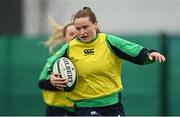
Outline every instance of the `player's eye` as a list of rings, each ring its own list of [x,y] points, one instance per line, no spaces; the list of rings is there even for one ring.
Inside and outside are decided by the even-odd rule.
[[[88,28],[88,25],[85,25],[81,28],[86,29]]]
[[[76,33],[72,32],[68,34],[71,36],[74,36],[75,34]]]
[[[75,27],[77,28],[75,29],[79,31],[81,29],[79,27]]]

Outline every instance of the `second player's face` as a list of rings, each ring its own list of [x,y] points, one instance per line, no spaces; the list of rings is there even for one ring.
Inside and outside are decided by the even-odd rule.
[[[78,38],[85,42],[89,42],[96,38],[96,36],[97,24],[93,24],[89,19],[89,17],[80,17],[82,18],[78,18],[74,20],[74,26],[75,26],[77,30],[77,34]]]
[[[66,32],[64,39],[67,43],[68,42],[72,40],[76,35],[77,31],[75,27],[72,25],[71,25],[67,27]]]

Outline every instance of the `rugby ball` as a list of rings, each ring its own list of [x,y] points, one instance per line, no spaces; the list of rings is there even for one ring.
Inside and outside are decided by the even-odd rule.
[[[54,64],[53,67],[53,74],[57,74],[61,75],[62,78],[64,78],[68,79],[67,87],[63,88],[65,89],[63,90],[67,92],[73,90],[76,84],[77,80],[76,68],[75,67],[71,61],[67,58],[66,57],[62,57],[58,59],[57,59]]]

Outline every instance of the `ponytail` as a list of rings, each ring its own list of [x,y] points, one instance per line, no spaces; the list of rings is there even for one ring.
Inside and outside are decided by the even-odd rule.
[[[63,34],[63,27],[58,24],[52,17],[48,16],[48,23],[51,28],[52,28],[53,32],[51,36],[49,37],[47,41],[43,42],[44,45],[49,48],[49,53],[52,54],[54,53],[54,48],[55,48],[59,45],[63,43],[64,43]]]

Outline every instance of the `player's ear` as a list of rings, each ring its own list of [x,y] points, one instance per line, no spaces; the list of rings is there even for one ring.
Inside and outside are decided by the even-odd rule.
[[[97,22],[94,24],[95,26],[96,31],[98,29],[98,25]]]
[[[95,23],[95,28],[98,33],[100,33],[101,32],[97,23]]]
[[[97,29],[98,26],[97,21],[95,24],[94,24]]]

